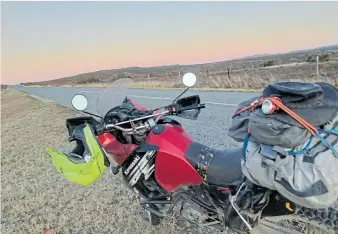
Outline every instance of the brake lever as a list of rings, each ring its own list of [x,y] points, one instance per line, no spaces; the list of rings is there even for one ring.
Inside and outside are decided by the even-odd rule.
[[[198,108],[201,109],[205,108],[206,107],[205,104],[199,104]]]
[[[184,108],[183,106],[183,108],[178,105],[175,106],[176,110],[173,112],[177,114],[178,113],[184,112],[185,111],[197,109],[201,109],[205,108],[205,104],[198,104],[197,107],[186,107]]]

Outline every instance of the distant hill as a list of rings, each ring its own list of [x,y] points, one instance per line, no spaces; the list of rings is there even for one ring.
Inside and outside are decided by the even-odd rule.
[[[310,52],[324,52],[334,50],[338,50],[338,44],[334,45],[332,45],[320,47],[309,49],[301,50],[297,50],[289,52],[289,54],[299,53]]]
[[[260,54],[256,55],[247,56],[240,58],[241,59],[250,59],[261,58],[265,57],[279,55],[277,54]]]
[[[279,56],[281,55],[296,54],[310,52],[324,52],[334,50],[338,50],[338,44],[334,44],[336,45],[332,45],[320,47],[308,49],[298,50],[291,51],[287,53],[266,54],[262,54],[247,56],[240,58],[241,59],[254,59],[272,57]]]
[[[128,67],[116,69],[106,70],[102,70],[99,72],[121,72],[140,73],[163,72],[170,70],[176,71],[180,70],[189,69],[199,69],[203,68],[207,69],[211,67],[220,66],[224,66],[224,63],[228,63],[232,61],[250,60],[257,59],[267,59],[273,57],[283,56],[293,54],[299,54],[309,52],[323,52],[333,50],[338,50],[338,44],[334,44],[336,45],[332,45],[315,48],[303,50],[299,50],[291,51],[287,53],[265,54],[260,54],[248,56],[230,60],[225,60],[221,61],[201,64],[181,65],[177,64],[160,66],[148,67]]]

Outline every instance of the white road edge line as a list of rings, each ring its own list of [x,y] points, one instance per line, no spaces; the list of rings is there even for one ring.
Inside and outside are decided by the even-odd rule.
[[[133,95],[127,95],[125,96],[140,98],[150,99],[157,100],[173,100],[175,99],[163,97],[149,96]],[[214,105],[233,106],[236,107],[239,105],[235,104],[226,103],[214,102],[204,102],[202,103]],[[83,93],[95,93],[99,94],[99,92],[91,91],[80,91]],[[120,93],[115,93],[121,95],[123,95]]]
[[[171,98],[157,97],[145,96],[133,95],[127,95],[131,97],[144,98],[148,99],[163,100],[175,100]],[[219,105],[229,106],[233,106],[237,107],[239,105],[235,104],[224,103],[214,102],[202,102],[206,104]]]
[[[175,99],[162,97],[147,96],[132,95],[126,95],[130,97],[144,98],[148,99],[163,100],[173,100]]]
[[[88,91],[82,90],[84,91],[79,91],[79,93],[93,93],[98,94],[101,92],[92,91]]]
[[[53,103],[54,101],[49,99],[38,96],[33,94],[29,94],[29,96],[36,99],[46,103]]]
[[[210,102],[203,102],[203,103],[215,105],[231,106],[237,107],[239,105],[237,104],[232,104],[224,103]]]
[[[149,96],[133,95],[127,95],[125,96],[140,98],[150,99],[157,100],[174,100],[173,98],[159,97],[153,96]],[[209,102],[207,101],[202,103],[214,105],[231,106],[237,107],[239,105],[237,104],[224,103],[216,102]],[[99,92],[91,91],[81,91],[78,93],[94,93],[99,94]],[[121,95],[123,95],[120,93],[115,93]]]

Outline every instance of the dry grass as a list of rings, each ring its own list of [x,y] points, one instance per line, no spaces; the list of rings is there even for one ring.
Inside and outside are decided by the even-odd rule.
[[[5,85],[1,84],[1,91],[4,90],[9,90],[10,86],[9,85]]]
[[[3,91],[1,97],[2,106],[1,125],[1,206],[1,233],[39,233],[48,228],[53,228],[58,233],[177,233],[183,227],[177,226],[176,219],[167,219],[159,227],[153,228],[146,222],[142,220],[139,214],[140,209],[134,194],[123,185],[119,175],[114,177],[107,171],[104,176],[91,187],[87,188],[68,183],[57,173],[44,149],[47,145],[62,148],[70,146],[67,140],[67,131],[65,125],[66,118],[75,116],[75,112],[56,105],[52,103],[43,103],[15,90]]]

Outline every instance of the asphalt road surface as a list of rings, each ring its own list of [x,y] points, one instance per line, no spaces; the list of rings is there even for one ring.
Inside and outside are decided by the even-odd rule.
[[[231,124],[231,117],[235,112],[237,104],[248,99],[259,95],[259,93],[229,92],[203,91],[189,91],[183,96],[199,94],[202,102],[206,104],[206,108],[201,111],[198,120],[190,120],[174,117],[183,124],[184,129],[196,140],[206,145],[220,149],[224,149],[230,147],[236,147],[241,145],[227,136],[228,130]],[[73,88],[51,87],[33,87],[13,86],[23,91],[43,98],[52,100],[58,104],[73,109],[71,102],[72,97],[76,94],[82,94],[86,96],[88,100],[88,108],[85,110],[97,114],[97,100],[98,96],[103,90],[103,88]],[[120,104],[124,97],[127,96],[133,99],[138,103],[146,107],[154,108],[163,106],[168,104],[182,92],[178,90],[151,90],[139,89],[119,90],[117,89],[112,91],[116,95],[111,100],[107,100],[112,103],[112,107]]]

